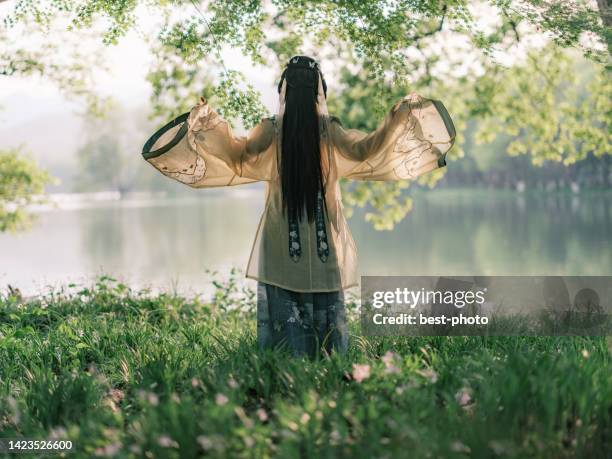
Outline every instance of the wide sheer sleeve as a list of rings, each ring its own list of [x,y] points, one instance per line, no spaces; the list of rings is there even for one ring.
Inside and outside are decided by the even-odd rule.
[[[426,173],[446,165],[445,156],[455,142],[455,129],[451,118],[441,101],[424,98],[414,93],[397,102],[374,131],[369,134],[355,129],[344,129],[337,119],[331,123],[330,136],[336,152],[336,163],[340,177],[359,180],[389,180],[414,179]]]
[[[229,186],[261,181],[271,180],[274,169],[274,120],[266,117],[245,136],[235,136],[228,122],[212,109],[203,97],[199,103],[188,112],[174,119],[157,131],[144,145],[142,154],[145,160],[166,176],[195,188]]]

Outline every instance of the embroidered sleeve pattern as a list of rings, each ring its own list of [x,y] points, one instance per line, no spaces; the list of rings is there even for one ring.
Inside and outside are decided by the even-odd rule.
[[[188,121],[189,127],[187,134],[189,144],[193,150],[197,152],[200,149],[207,150],[207,133],[214,130],[224,122],[222,118],[215,112],[203,98],[201,98],[199,103],[190,113]]]
[[[353,129],[346,130],[337,122],[334,131],[334,143],[339,154],[336,158],[340,176],[358,180],[390,180],[415,179],[428,172],[446,165],[445,155],[455,143],[455,129],[451,118],[443,104],[439,101],[425,98],[414,93],[395,104],[393,108],[375,131],[368,133]]]
[[[204,159],[196,154],[193,154],[193,161],[187,166],[180,169],[172,170],[167,166],[161,166],[160,170],[163,174],[180,182],[189,185],[195,184],[204,178],[206,171],[206,165]]]

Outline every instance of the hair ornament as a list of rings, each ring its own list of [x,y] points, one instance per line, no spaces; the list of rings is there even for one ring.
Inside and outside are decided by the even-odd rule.
[[[320,69],[319,63],[313,58],[305,56],[296,55],[289,59],[281,75],[280,81],[278,85],[278,92],[280,95],[282,86],[286,73],[289,68],[301,68],[318,72],[322,82],[324,97],[327,97],[327,85]],[[296,84],[287,81],[287,86],[294,88],[309,88],[316,89],[316,87],[311,84]]]

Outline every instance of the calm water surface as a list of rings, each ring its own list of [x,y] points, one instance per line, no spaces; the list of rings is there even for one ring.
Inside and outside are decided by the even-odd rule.
[[[227,273],[231,267],[245,268],[263,204],[263,192],[255,189],[251,195],[229,191],[226,195],[214,195],[202,190],[191,199],[131,200],[99,203],[74,209],[59,209],[41,212],[31,230],[18,234],[0,234],[0,288],[10,284],[30,293],[71,282],[88,282],[93,276],[105,273],[138,287],[149,286],[183,292],[207,292],[210,288],[209,269]],[[415,196],[413,212],[392,231],[376,231],[363,218],[363,212],[356,212],[349,222],[357,244],[362,275],[530,275],[612,275],[612,193],[554,194],[523,194],[466,190],[436,190]]]

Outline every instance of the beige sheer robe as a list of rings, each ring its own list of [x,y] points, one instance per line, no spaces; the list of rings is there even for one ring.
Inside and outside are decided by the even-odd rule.
[[[288,223],[282,212],[279,166],[282,122],[282,111],[276,116],[264,119],[245,136],[234,136],[229,125],[203,99],[189,112],[168,123],[149,139],[143,150],[143,157],[164,175],[195,188],[229,186],[261,181],[266,183],[265,208],[257,229],[246,272],[247,277],[298,292],[320,292],[341,290],[358,284],[357,257],[355,244],[344,217],[339,185],[339,178],[362,180],[390,180],[413,179],[446,165],[445,156],[455,141],[455,131],[451,119],[442,103],[413,94],[396,103],[375,131],[368,133],[344,128],[338,120],[325,114],[320,117],[322,166],[325,176],[325,193],[328,215],[325,224],[329,254],[325,261],[318,257],[316,227],[305,219],[299,224],[301,255],[296,262],[289,255]]]

